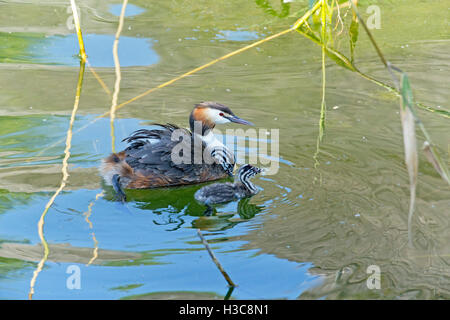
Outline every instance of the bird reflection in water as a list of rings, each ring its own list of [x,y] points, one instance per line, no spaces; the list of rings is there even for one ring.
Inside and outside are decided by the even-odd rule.
[[[210,216],[205,216],[205,207],[197,202],[194,198],[194,194],[202,186],[187,186],[183,187],[149,190],[127,190],[127,196],[132,212],[134,207],[140,210],[151,211],[156,217],[152,220],[154,224],[167,227],[166,231],[175,231],[186,225],[187,223],[191,223],[191,227],[203,230],[223,230],[231,228],[239,223],[250,219],[263,210],[263,206],[250,203],[251,198],[245,198],[214,208],[214,212]],[[114,191],[110,188],[106,188],[105,199],[114,201]],[[194,220],[188,218],[189,216],[198,218]]]
[[[217,212],[217,209],[215,208],[213,213],[207,216],[203,216],[197,219],[192,222],[192,226],[199,229],[212,231],[219,230],[225,230],[233,227],[239,223],[246,221],[252,218],[257,214],[263,210],[263,206],[250,203],[250,198],[243,198],[237,202],[237,207],[236,212]]]

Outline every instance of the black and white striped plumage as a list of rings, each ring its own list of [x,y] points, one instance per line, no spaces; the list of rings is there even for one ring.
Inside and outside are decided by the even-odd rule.
[[[194,196],[196,200],[207,205],[223,203],[255,195],[258,191],[257,187],[249,180],[262,171],[260,168],[245,163],[245,165],[241,166],[235,179],[235,183],[217,183],[206,186],[197,191]]]
[[[229,176],[233,176],[234,164],[235,166],[236,159],[234,154],[226,147],[222,145],[218,145],[211,148],[210,153],[211,157],[214,159],[217,164],[221,165],[223,169]]]

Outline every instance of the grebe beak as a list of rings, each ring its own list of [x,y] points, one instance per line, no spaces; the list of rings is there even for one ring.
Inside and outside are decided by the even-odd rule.
[[[254,126],[254,124],[246,120],[240,118],[236,116],[223,116],[226,118],[230,121],[236,123],[246,125]]]

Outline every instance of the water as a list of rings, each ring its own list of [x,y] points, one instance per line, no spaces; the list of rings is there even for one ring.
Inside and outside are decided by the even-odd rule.
[[[103,186],[97,172],[98,162],[112,151],[109,118],[102,119],[77,132],[111,107],[111,100],[90,71],[86,70],[79,108],[74,125],[68,183],[46,216],[44,231],[50,254],[37,278],[32,299],[224,298],[230,290],[196,234],[199,228],[228,274],[239,286],[230,293],[233,299],[273,299],[284,298],[343,299],[374,298],[381,299],[450,298],[449,189],[421,153],[416,209],[412,231],[414,248],[408,247],[407,215],[409,199],[408,176],[404,164],[398,101],[385,90],[327,60],[326,129],[323,141],[317,146],[321,91],[320,47],[298,34],[291,33],[203,70],[121,108],[115,126],[116,150],[126,146],[120,141],[136,129],[156,121],[187,125],[187,116],[194,104],[206,99],[228,104],[237,115],[256,124],[256,129],[279,129],[279,173],[254,179],[262,191],[253,198],[219,207],[216,216],[203,217],[203,208],[192,199],[199,186],[130,192],[126,207],[112,201],[112,190]],[[4,2],[0,11],[0,264],[0,299],[27,299],[31,280],[44,253],[37,225],[45,206],[59,185],[65,137],[73,105],[78,72],[76,36],[67,27],[67,4]],[[122,77],[119,102],[125,101],[180,74],[259,39],[274,34],[292,24],[295,15],[308,1],[290,3],[288,15],[274,4],[272,10],[251,2],[231,1],[206,7],[196,1],[163,3],[132,1],[127,10],[123,32],[119,44]],[[373,32],[388,59],[409,73],[417,100],[435,108],[448,109],[449,44],[444,4],[437,2],[399,1],[382,5],[382,28]],[[120,2],[105,4],[80,2],[87,52],[93,66],[112,91],[115,79],[111,50],[121,6]],[[362,71],[389,83],[389,78],[361,30],[356,49],[356,64]],[[422,110],[418,113],[448,164],[448,118]],[[368,290],[366,283],[368,266],[377,264],[381,272],[381,290]],[[81,289],[69,289],[67,284],[72,266],[80,268]],[[219,126],[222,133],[239,125]],[[340,42],[344,52],[346,39]]]

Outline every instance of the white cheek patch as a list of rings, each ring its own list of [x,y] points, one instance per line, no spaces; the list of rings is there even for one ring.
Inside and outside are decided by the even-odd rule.
[[[207,110],[208,118],[211,119],[214,123],[219,124],[224,124],[230,122],[229,120],[220,115],[220,113],[224,113],[222,111],[215,109],[209,109]]]

